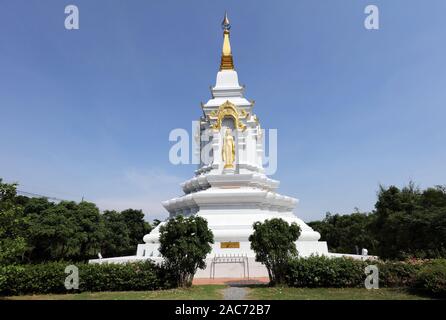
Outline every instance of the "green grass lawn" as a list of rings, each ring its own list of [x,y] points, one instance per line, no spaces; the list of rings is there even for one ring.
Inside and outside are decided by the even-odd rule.
[[[395,289],[385,288],[368,290],[364,288],[287,288],[270,288],[265,286],[263,287],[252,287],[248,294],[248,299],[273,300],[410,300],[428,299],[430,298],[414,294],[404,289]]]
[[[403,289],[393,289],[385,288],[374,290],[368,290],[364,288],[277,288],[271,288],[263,285],[247,287],[247,299],[272,300],[376,300],[407,300],[430,299],[427,297],[417,295]],[[223,299],[223,290],[228,286],[220,285],[199,285],[186,289],[175,289],[169,290],[147,291],[109,292],[101,292],[93,293],[87,292],[76,294],[30,295],[24,296],[7,297],[4,299],[35,300],[175,300],[179,299],[190,300],[214,300]]]
[[[99,292],[93,293],[89,292],[85,292],[77,294],[61,294],[39,295],[32,295],[8,297],[5,299],[24,300],[202,300],[209,299],[214,300],[223,299],[222,289],[226,287],[223,285],[200,285],[185,289],[158,290],[154,291],[137,291],[115,292]]]

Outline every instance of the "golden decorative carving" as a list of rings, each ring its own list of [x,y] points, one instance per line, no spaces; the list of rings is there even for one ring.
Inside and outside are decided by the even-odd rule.
[[[245,110],[241,110],[240,114],[240,118],[245,118],[249,115],[248,114]]]
[[[212,119],[217,119],[218,117],[218,112],[215,110],[214,110],[209,113],[209,117]]]
[[[240,116],[237,110],[236,106],[229,101],[228,100],[220,106],[217,112],[213,111],[210,113],[210,117],[216,118],[216,122],[211,126],[212,129],[219,130],[221,129],[222,122],[225,117],[229,117],[233,118],[235,126],[236,129],[240,129],[245,130],[247,126],[243,124],[240,120]]]
[[[232,55],[222,55],[221,60],[220,70],[234,70],[234,66],[233,59]]]

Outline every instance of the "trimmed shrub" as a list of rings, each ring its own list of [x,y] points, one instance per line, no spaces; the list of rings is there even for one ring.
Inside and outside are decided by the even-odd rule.
[[[83,291],[90,291],[94,292],[101,291],[128,291],[153,290],[159,288],[160,284],[158,280],[158,271],[156,266],[149,262],[142,263],[114,264],[102,264],[104,265],[92,264],[82,265],[79,269],[79,288]]]
[[[414,287],[422,290],[429,294],[436,296],[446,297],[446,259],[437,259],[439,260],[434,260],[424,265],[418,273],[416,277],[415,285]]]
[[[50,263],[46,264],[28,265],[5,266],[5,281],[0,289],[0,294],[5,295],[16,295],[30,293],[28,294],[40,293],[44,294],[49,293],[61,293],[67,291],[64,286],[64,281],[67,276],[64,271],[67,264],[57,263]]]
[[[333,258],[312,256],[308,258],[300,258],[290,261],[288,270],[287,281],[288,286],[301,287],[364,287],[364,282],[366,278],[365,269],[366,265],[377,265],[379,272],[379,287],[414,287],[417,277],[417,275],[426,263],[425,261],[366,261],[354,260],[350,258]]]
[[[389,261],[387,262],[378,262],[377,265],[379,269],[379,282],[380,286],[387,287],[412,287],[415,282],[417,273],[418,273],[422,266],[422,264],[412,263],[404,261]]]
[[[79,269],[79,290],[67,290],[64,285],[65,279],[69,275],[65,273],[65,267],[72,263],[66,262],[56,262],[33,265],[7,266],[0,269],[0,295],[42,294],[55,293],[69,293],[85,291],[105,291],[152,290],[165,287],[169,282],[164,280],[168,279],[168,274],[163,270],[151,262],[148,261],[144,262],[123,264],[75,264]]]
[[[287,285],[295,287],[333,287],[337,288],[346,287],[360,287],[364,285],[365,273],[364,271],[365,267],[368,263],[348,258],[333,258],[314,256],[307,258],[298,258],[290,261],[287,278]]]

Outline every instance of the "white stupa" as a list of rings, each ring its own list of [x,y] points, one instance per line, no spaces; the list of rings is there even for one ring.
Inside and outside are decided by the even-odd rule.
[[[209,161],[202,160],[193,178],[182,183],[183,196],[165,201],[163,205],[172,217],[179,215],[197,215],[206,219],[214,237],[212,252],[208,255],[209,262],[214,256],[230,255],[235,256],[242,255],[247,256],[253,265],[255,254],[250,248],[249,236],[253,231],[252,227],[254,222],[275,218],[281,218],[290,223],[296,222],[301,228],[301,234],[296,244],[300,256],[319,255],[329,255],[326,242],[319,240],[321,236],[293,213],[298,200],[294,198],[276,193],[280,182],[266,176],[262,163],[263,147],[262,132],[259,121],[254,111],[254,103],[244,98],[244,87],[239,84],[237,71],[235,71],[230,43],[230,25],[226,14],[222,25],[224,38],[220,69],[217,75],[215,86],[211,88],[211,98],[206,104],[202,104],[203,115],[200,119],[200,152],[204,154],[208,153],[210,157]],[[145,259],[158,260],[162,258],[158,251],[159,245],[159,227],[165,223],[164,221],[143,238],[144,243],[139,245],[136,256],[105,259],[101,262],[120,262]],[[257,269],[256,275],[266,275],[266,270]],[[227,272],[222,276],[237,276]],[[206,270],[202,275],[209,276]]]
[[[182,183],[183,196],[162,202],[172,218],[177,215],[197,215],[206,219],[214,235],[214,244],[211,256],[222,254],[247,254],[254,257],[248,238],[253,231],[252,226],[254,222],[274,218],[281,218],[290,223],[295,222],[301,227],[301,235],[296,244],[300,255],[321,254],[328,254],[326,242],[319,241],[320,235],[292,213],[298,199],[276,193],[280,182],[267,177],[262,166],[263,142],[260,124],[254,110],[254,103],[244,98],[244,87],[240,86],[237,73],[234,68],[230,42],[230,25],[226,15],[223,24],[223,48],[220,67],[215,86],[210,89],[212,97],[206,104],[202,104],[203,115],[200,119],[201,154],[211,153],[210,161],[202,161],[193,178]],[[144,237],[145,244],[140,245],[140,250],[151,256],[158,256],[159,226]],[[225,151],[225,139],[228,128],[234,142],[234,157],[223,155],[231,149],[228,145]]]

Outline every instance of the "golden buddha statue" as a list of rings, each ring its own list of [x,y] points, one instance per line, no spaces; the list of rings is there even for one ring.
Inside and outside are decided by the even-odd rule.
[[[222,157],[225,164],[224,168],[233,168],[234,166],[233,164],[235,160],[235,146],[234,139],[231,133],[231,129],[227,128],[225,134],[223,144],[222,153]]]

